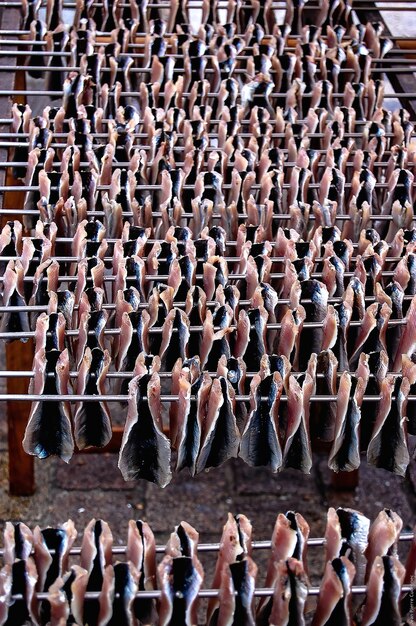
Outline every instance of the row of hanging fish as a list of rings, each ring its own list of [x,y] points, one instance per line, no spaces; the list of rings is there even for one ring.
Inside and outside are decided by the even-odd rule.
[[[210,597],[205,613],[199,607],[199,596],[204,584],[204,569],[198,554],[199,533],[184,520],[177,526],[167,542],[163,558],[157,564],[155,538],[148,522],[129,521],[125,560],[114,562],[112,553],[113,539],[110,527],[105,521],[93,519],[84,529],[79,564],[69,564],[69,558],[78,534],[71,520],[56,528],[35,528],[33,532],[24,524],[7,522],[4,534],[4,565],[0,572],[0,624],[10,626],[63,626],[70,623],[79,626],[195,626],[200,623],[209,626],[292,626],[347,624],[400,626],[413,617],[411,593],[401,593],[402,586],[410,583],[415,576],[416,542],[412,541],[405,566],[399,560],[397,547],[403,523],[399,515],[391,510],[382,510],[373,523],[359,511],[345,508],[329,508],[325,538],[325,549],[325,568],[317,600],[309,595],[307,551],[310,527],[302,515],[293,511],[278,515],[273,531],[266,572],[259,572],[252,542],[252,525],[245,515],[229,515],[222,533],[212,584],[217,593]],[[353,595],[353,585],[366,585],[365,597]],[[262,585],[271,592],[257,600],[255,591]],[[46,593],[46,599],[38,600],[37,592]],[[87,596],[96,591],[94,599]],[[150,597],[140,595],[146,591]]]
[[[122,411],[125,421],[118,466],[125,480],[147,480],[163,488],[172,480],[172,468],[176,473],[187,468],[191,476],[220,466],[231,458],[239,457],[251,467],[266,467],[275,473],[290,467],[309,474],[313,465],[312,448],[314,443],[325,443],[328,450],[328,467],[335,472],[356,470],[360,465],[362,452],[373,466],[404,476],[410,460],[408,434],[416,435],[416,364],[404,355],[401,374],[388,374],[388,356],[384,350],[361,355],[355,372],[338,372],[338,362],[331,349],[311,356],[306,371],[300,375],[291,372],[291,365],[285,356],[262,356],[260,372],[248,375],[243,359],[218,355],[216,373],[201,369],[200,357],[172,362],[170,377],[161,376],[161,359],[141,353],[136,360],[133,373],[121,380],[116,378],[113,387],[118,394],[117,401],[127,402],[127,409]],[[25,451],[42,459],[55,454],[68,463],[74,452],[74,443],[80,449],[106,446],[112,438],[111,416],[113,412],[106,400],[109,388],[107,376],[110,362],[108,351],[86,348],[72,389],[67,350],[42,346],[35,354],[29,393],[40,396],[32,405],[23,443]],[[61,400],[60,395],[100,396],[95,399]]]
[[[241,90],[243,99],[249,102],[255,97],[265,100],[271,109],[270,96],[292,91],[292,99],[300,99],[313,91],[316,85],[325,99],[349,86],[353,98],[355,89],[350,85],[367,84],[372,76],[373,64],[376,69],[393,47],[393,41],[383,36],[382,23],[358,24],[348,27],[339,22],[321,29],[319,25],[305,25],[297,38],[291,39],[292,30],[289,24],[275,25],[272,34],[268,34],[260,23],[249,22],[244,30],[238,32],[235,23],[215,24],[202,22],[198,32],[193,33],[188,24],[178,26],[175,32],[167,32],[168,23],[159,19],[152,21],[138,55],[133,24],[129,27],[121,20],[119,26],[109,30],[110,42],[104,42],[97,33],[92,20],[85,19],[78,28],[62,24],[49,31],[44,21],[34,19],[30,24],[30,39],[36,42],[26,60],[28,74],[35,79],[46,79],[47,89],[70,91],[71,80],[76,80],[78,93],[80,81],[87,83],[91,103],[96,105],[118,80],[124,92],[145,91],[147,83],[161,91],[173,89],[177,92],[187,92],[194,81],[206,81],[210,92],[218,92],[221,82],[233,79]],[[45,55],[37,55],[40,43],[44,45]],[[65,54],[61,56],[47,55],[58,51]],[[74,66],[80,70],[77,76],[73,70]]]
[[[112,256],[105,257],[108,247],[100,221],[83,222],[79,226],[72,244],[73,261],[61,263],[53,258],[56,230],[38,222],[36,239],[22,238],[20,222],[8,222],[0,235],[0,255],[20,257],[4,263],[3,290],[3,311],[0,328],[3,333],[25,333],[39,324],[48,332],[48,312],[63,332],[73,330],[77,337],[66,341],[71,360],[78,368],[86,347],[108,349],[118,368],[131,370],[139,353],[159,354],[164,372],[180,356],[183,360],[200,354],[202,367],[216,368],[217,353],[242,358],[251,372],[259,369],[261,356],[267,352],[286,356],[299,371],[304,370],[312,352],[333,348],[341,370],[355,368],[361,353],[384,349],[389,353],[391,370],[400,369],[403,353],[411,357],[416,348],[413,329],[415,310],[415,231],[400,231],[390,246],[373,230],[363,231],[354,257],[352,240],[342,240],[336,227],[318,228],[311,242],[300,241],[294,231],[279,229],[275,242],[262,239],[263,231],[240,226],[233,261],[227,261],[225,233],[219,228],[204,232],[200,240],[192,240],[190,229],[170,227],[166,241],[153,243],[146,257],[147,230],[125,225],[122,239],[115,242]],[[28,311],[27,306],[45,308],[45,313],[39,316],[39,310]],[[104,258],[112,260],[111,274],[106,270]],[[56,349],[64,349],[57,339]],[[47,338],[36,344],[38,350]],[[61,277],[68,285],[63,290]]]
[[[171,34],[177,31],[186,34],[190,32],[192,8],[186,0],[173,0],[168,4],[160,5],[154,4],[149,6],[148,0],[132,0],[127,6],[119,0],[103,0],[99,7],[83,0],[77,0],[72,25],[74,29],[79,29],[89,22],[94,30],[109,32],[122,23],[132,35],[153,32],[154,24],[163,21]],[[225,10],[225,26],[233,24],[239,32],[245,31],[249,25],[256,24],[264,29],[266,33],[272,34],[277,22],[272,0],[267,0],[262,3],[257,0],[250,0],[246,4],[229,2],[223,8],[218,0],[202,0],[199,8],[202,10],[201,22],[205,28],[220,28],[224,22],[220,13]],[[326,29],[331,24],[341,23],[351,30],[350,35],[354,36],[360,22],[353,8],[353,0],[338,0],[334,2],[324,2],[318,7],[307,0],[287,0],[284,24],[291,25],[293,34],[299,34],[303,24],[315,23],[318,28]],[[63,15],[63,0],[52,0],[47,4],[44,18],[47,29],[52,30],[63,24],[68,24],[68,17]],[[22,27],[27,29],[34,20],[39,20],[41,3],[39,0],[22,0]],[[377,25],[374,26],[377,35]]]
[[[236,237],[239,224],[262,225],[270,239],[280,227],[293,227],[307,240],[318,226],[339,226],[343,237],[356,238],[364,228],[375,227],[389,243],[400,228],[411,228],[413,223],[414,183],[416,144],[412,139],[414,128],[406,111],[390,113],[380,108],[369,122],[355,128],[355,113],[351,107],[337,107],[333,115],[326,108],[310,109],[306,119],[297,121],[298,114],[278,109],[274,121],[264,108],[257,106],[251,111],[247,133],[242,125],[244,110],[236,104],[224,111],[215,133],[210,132],[211,123],[206,105],[193,107],[192,120],[177,106],[165,112],[146,107],[141,115],[133,106],[118,108],[115,120],[108,120],[109,138],[102,140],[95,134],[103,131],[88,119],[91,113],[83,106],[65,120],[65,111],[46,107],[43,116],[31,119],[30,112],[21,105],[14,105],[12,128],[26,143],[14,151],[15,174],[29,186],[24,205],[26,227],[33,227],[36,213],[43,222],[55,221],[60,236],[74,236],[77,225],[91,212],[103,220],[109,237],[120,237],[125,221],[151,229],[154,237],[163,237],[171,225],[190,226],[197,237],[206,226],[220,225],[231,239]],[[361,132],[362,138],[351,138],[350,133]],[[385,173],[381,174],[379,165],[386,165]]]

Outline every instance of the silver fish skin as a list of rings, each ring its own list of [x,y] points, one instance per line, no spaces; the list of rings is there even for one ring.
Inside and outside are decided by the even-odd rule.
[[[403,476],[405,475],[410,459],[405,428],[407,397],[410,390],[410,384],[407,378],[396,377],[396,381],[390,374],[381,384],[381,400],[371,439],[367,449],[367,459],[370,464]],[[393,393],[397,397],[392,401]]]
[[[220,587],[220,601],[218,615],[216,622],[217,626],[236,626],[242,624],[246,626],[255,626],[255,621],[253,608],[254,602],[254,595],[257,572],[257,567],[251,557],[247,556],[242,559],[230,564],[224,564],[222,572]]]
[[[290,557],[287,561],[281,561],[276,564],[277,573],[273,599],[273,603],[268,624],[271,626],[288,626],[293,623],[297,626],[305,626],[305,606],[308,595],[309,582],[303,566],[302,562],[294,558]],[[261,622],[257,621],[258,626],[261,626]]]
[[[150,377],[146,375],[136,376],[129,384],[128,412],[119,457],[118,466],[125,480],[144,479],[155,483],[161,487],[165,487],[171,480],[170,460],[171,456],[171,445],[169,440],[163,433],[163,427],[161,419],[160,382],[159,375],[155,372]],[[147,396],[147,400],[143,400],[143,396]]]
[[[276,372],[262,380],[258,374],[253,377],[250,387],[250,412],[241,439],[239,455],[247,464],[253,467],[266,466],[270,468],[272,472],[277,472],[282,464],[282,455],[281,444],[279,440],[279,430],[278,415],[280,399],[283,389],[283,384],[280,373]],[[261,400],[262,395],[269,399],[265,402]]]
[[[213,380],[207,405],[207,413],[205,422],[202,426],[201,445],[196,466],[197,473],[212,467],[217,467],[229,459],[237,456],[240,444],[240,434],[237,426],[234,409],[235,405],[235,393],[229,382],[222,376]]]
[[[251,554],[251,544],[252,526],[248,519],[243,515],[238,515],[234,516],[229,512],[226,524],[224,525],[212,585],[212,589],[220,589],[222,573],[225,565],[230,564],[242,559]],[[209,599],[208,605],[206,623],[211,624],[217,617],[220,604],[220,597]]]
[[[106,402],[85,403],[76,403],[74,419],[74,433],[76,445],[80,450],[91,446],[98,447],[103,447],[108,444],[112,436],[110,413]],[[104,353],[100,348],[91,348],[87,347],[78,373],[77,384],[77,393],[81,395],[105,395],[106,389],[105,380],[111,361],[110,353],[105,349]]]
[[[156,569],[156,544],[154,535],[149,525],[145,522],[141,520],[130,520],[128,528],[127,549],[126,556],[128,561],[132,563],[137,569],[139,573],[138,586],[138,590],[153,590],[157,588]],[[144,624],[150,624],[157,619],[156,606],[156,601],[152,599],[136,598],[134,605],[134,614],[139,621]]]
[[[58,401],[50,402],[35,401],[32,406],[23,441],[23,447],[26,452],[39,458],[46,458],[51,455],[56,455],[68,463],[74,453],[74,444],[71,427],[70,403]],[[66,349],[62,352],[55,350],[47,352],[43,348],[34,355],[34,377],[29,384],[29,393],[64,395],[68,394],[69,370],[69,357]],[[47,376],[49,372],[55,373],[54,377]]]
[[[339,385],[337,405],[337,410],[333,445],[329,455],[328,466],[334,471],[352,471],[358,468],[360,464],[360,446],[358,430],[361,418],[361,413],[360,409],[363,396],[365,392],[367,381],[360,377],[359,378],[353,377],[347,372],[343,372]]]
[[[380,626],[387,624],[394,626],[400,626],[403,622],[400,611],[399,601],[401,592],[401,588],[405,575],[405,569],[396,556],[377,556],[373,564],[367,585],[367,589],[366,600],[363,611],[362,626]]]
[[[351,602],[352,596],[351,589],[355,574],[355,567],[344,555],[327,563],[323,579],[321,584],[317,607],[312,622],[312,626],[335,626],[341,624],[344,626],[353,626],[353,620]]]

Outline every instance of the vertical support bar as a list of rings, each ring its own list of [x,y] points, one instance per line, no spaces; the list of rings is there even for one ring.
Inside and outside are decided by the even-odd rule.
[[[9,490],[11,495],[20,496],[32,495],[35,489],[34,470],[34,458],[23,451],[22,442],[30,411],[30,403],[23,401],[9,401],[7,405],[9,468]],[[6,368],[10,370],[31,370],[33,359],[33,343],[30,339],[26,344],[16,340],[6,346]],[[13,209],[23,208],[25,192],[6,192],[3,197],[3,207]],[[7,383],[7,393],[26,395],[28,390],[29,380],[24,378],[8,378]],[[5,75],[10,82],[6,88],[13,88],[13,80],[16,89],[26,89],[25,72],[18,72],[14,75]],[[18,185],[22,182],[13,177],[12,168],[7,169],[5,179],[5,185]],[[2,100],[1,105],[1,117],[10,117],[11,102]],[[16,11],[14,26],[19,23],[19,15]],[[11,19],[11,15],[7,11],[1,16]],[[17,101],[25,103],[24,97],[19,97]],[[7,158],[11,158],[11,150],[9,150]],[[9,219],[13,219],[14,215],[10,215]],[[22,219],[17,214],[16,219]]]

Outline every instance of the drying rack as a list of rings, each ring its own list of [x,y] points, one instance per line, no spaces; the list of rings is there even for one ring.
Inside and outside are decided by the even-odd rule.
[[[204,567],[204,556],[209,555],[216,557],[223,546],[222,542],[198,543],[195,548],[195,552]],[[327,540],[323,537],[307,537],[304,544],[305,552],[301,558],[307,572],[307,557],[310,549],[315,550],[326,546]],[[255,562],[257,552],[270,551],[273,547],[273,542],[269,540],[250,540],[250,552],[252,557]],[[111,545],[111,563],[123,562],[129,546],[125,545]],[[402,548],[412,542],[406,557],[407,559],[414,548],[414,532],[401,532],[397,537],[397,544]],[[217,598],[220,594],[220,589],[208,586],[210,580],[204,580],[204,587],[198,591],[198,599]],[[135,597],[139,599],[160,599],[162,592],[158,587],[151,589],[137,589]],[[407,571],[401,586],[402,599],[406,598],[405,594],[413,594],[415,589],[413,578],[410,579],[409,571]],[[273,596],[276,588],[256,585],[253,594],[255,598],[269,598]],[[83,552],[82,546],[72,546],[67,553],[71,560],[71,564],[76,563]],[[367,592],[367,586],[363,584],[355,584],[350,587],[350,594],[364,596]],[[158,564],[166,551],[166,544],[159,543],[154,545],[155,556]],[[307,593],[309,597],[316,598],[323,590],[319,584],[307,586]],[[88,601],[100,599],[100,591],[91,590],[85,592],[84,599]],[[49,592],[35,591],[35,595],[38,601],[49,600],[50,596]],[[21,594],[12,594],[10,600],[24,600]],[[49,555],[53,556],[56,551],[52,548],[48,548]],[[258,571],[258,579],[264,578],[263,572]],[[0,557],[3,557],[5,551],[0,548]],[[346,540],[344,537],[341,541],[345,544]],[[312,609],[312,604],[308,609],[309,613]],[[115,597],[119,597],[116,592]]]
[[[20,2],[0,2],[1,19],[0,28],[0,189],[4,197],[0,213],[3,224],[10,219],[38,213],[23,210],[24,192],[36,188],[24,186],[13,176],[10,157],[16,135],[10,134],[10,100],[22,104],[39,96],[60,97],[63,92],[26,89],[26,73],[30,67],[19,65],[19,59],[28,55],[24,47],[28,45],[29,31],[21,31],[17,29],[20,19]],[[7,378],[7,394],[0,394],[0,400],[7,403],[10,493],[14,495],[31,495],[35,490],[34,471],[34,459],[23,451],[21,444],[26,426],[31,401],[40,398],[27,393],[29,379],[31,375],[33,351],[32,333],[14,334],[15,338],[23,336],[29,339],[28,343],[14,342],[6,345],[6,370],[0,372],[0,378]],[[400,99],[401,104],[411,113],[412,119],[416,119],[416,94],[414,76],[416,69],[416,39],[390,36],[387,23],[384,31],[396,44],[387,57],[377,60],[378,67],[373,70],[377,74],[385,74],[389,79],[394,92],[386,91],[385,99]],[[409,11],[415,8],[406,0],[401,0],[399,7],[391,0],[382,0],[376,3],[369,0],[355,0],[354,9],[363,21],[383,21],[380,10]],[[357,472],[334,474],[334,485],[343,488],[355,487],[358,479]],[[122,428],[115,426],[110,444],[104,449],[88,449],[84,452],[114,452],[120,449]],[[138,51],[131,53],[133,57],[143,57],[143,34],[138,34],[135,45]],[[336,401],[336,396],[318,396],[312,396],[311,401]],[[117,402],[127,397],[113,394],[101,398],[109,402]],[[87,396],[71,395],[60,399],[69,401],[88,400]],[[74,257],[63,254],[56,258],[64,262],[77,261]],[[70,243],[71,238],[57,237],[57,246]],[[97,32],[97,41],[108,42],[108,34]],[[276,0],[272,5],[277,9],[284,9],[287,3]],[[110,372],[108,377],[123,378],[125,372]],[[289,49],[294,49],[297,39],[289,36]],[[103,212],[90,210],[89,217],[100,217]],[[43,51],[39,49],[29,55],[58,54]],[[176,396],[162,396],[162,400],[167,402],[177,400]],[[104,334],[113,335],[119,333],[119,329],[107,329]],[[35,311],[45,310],[45,307],[32,306],[24,309]],[[404,324],[405,320],[390,320],[389,325]],[[169,4],[159,3],[148,7],[168,8]],[[76,3],[64,2],[64,8],[74,8]],[[59,277],[60,282],[70,281],[73,277]],[[67,336],[76,335],[78,331],[68,329]],[[378,400],[378,396],[366,396],[365,400]],[[318,2],[312,2],[307,8],[317,8]],[[329,298],[329,303],[338,302],[341,298]],[[159,186],[145,185],[145,189],[155,189]],[[228,240],[227,245],[231,248],[237,243]],[[268,328],[280,328],[279,324],[270,324]],[[43,42],[29,42],[37,46],[42,46]],[[387,183],[377,183],[377,187],[386,187]],[[108,189],[108,186],[97,186],[98,190]],[[111,310],[115,306],[110,304],[103,307]],[[198,4],[191,0],[189,4],[191,8]],[[376,162],[376,167],[384,166],[384,162]],[[336,219],[347,220],[349,216],[341,216]],[[105,280],[112,281],[114,277],[105,276]],[[382,216],[381,219],[390,220],[391,216]],[[91,396],[90,399],[99,400],[100,396]],[[240,400],[248,400],[248,396],[240,396]],[[366,302],[373,301],[373,297],[366,297]],[[307,322],[305,326],[313,327],[314,323]],[[291,217],[279,215],[278,220]],[[125,166],[129,163],[117,163],[117,166]],[[160,213],[154,213],[152,217],[160,217]],[[106,241],[111,244],[115,241],[110,238]],[[398,260],[388,256],[387,261]],[[385,276],[393,274],[386,270]],[[289,301],[279,300],[283,305]],[[282,260],[273,256],[273,261]],[[137,132],[136,137],[140,139],[141,134]],[[168,278],[159,276],[160,281]],[[185,213],[182,217],[192,217]],[[355,132],[352,137],[361,135]],[[242,299],[241,304],[249,303]],[[208,97],[218,96],[210,93]],[[8,338],[2,334],[0,339]],[[271,276],[282,276],[276,273]],[[174,303],[178,306],[185,303]]]

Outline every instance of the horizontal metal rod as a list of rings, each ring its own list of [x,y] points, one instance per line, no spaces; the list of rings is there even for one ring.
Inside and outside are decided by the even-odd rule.
[[[34,378],[34,372],[30,370],[25,371],[21,370],[0,370],[0,378]],[[105,378],[116,379],[122,379],[131,378],[134,376],[134,372],[130,371],[111,371],[106,374]],[[172,372],[160,372],[159,370],[158,374],[161,379],[170,379],[172,376]],[[402,372],[390,372],[385,376],[391,376],[395,378],[402,376]],[[316,379],[326,379],[326,374],[318,372],[314,374]],[[71,371],[69,374],[70,378],[77,379],[79,375],[79,371]],[[297,377],[303,376],[305,372],[290,371],[290,375]],[[245,372],[245,378],[252,378],[260,372]],[[214,378],[218,376],[218,372],[209,372],[204,369],[204,374],[208,374],[210,377]],[[54,372],[49,372],[46,376],[53,378],[55,377]],[[342,376],[343,372],[337,372],[336,375],[339,379]],[[374,378],[376,375],[372,373],[368,373],[370,378]]]
[[[4,185],[0,187],[0,192],[9,191],[39,191],[39,185]],[[157,191],[163,189],[163,184],[137,184],[134,189],[141,190]],[[113,185],[102,185],[98,184],[95,189],[98,191],[107,191],[111,189]],[[375,184],[375,188],[380,189],[385,189],[389,188],[389,182],[380,182]],[[323,183],[309,183],[307,186],[308,189],[321,189]],[[230,190],[236,186],[231,183],[226,183],[221,185],[221,189]],[[181,188],[186,190],[195,189],[195,184],[184,184]],[[256,183],[250,186],[250,189],[257,190],[262,189],[262,184]],[[284,189],[292,189],[293,184],[289,183],[285,183],[280,186]],[[394,189],[404,189],[406,185],[399,184],[394,187]],[[348,189],[352,187],[353,183],[345,182],[344,187]],[[205,185],[204,189],[214,189],[213,185]],[[59,190],[58,186],[52,185],[50,190]],[[416,188],[416,180],[411,186]]]
[[[169,280],[170,275],[146,274],[143,278],[148,281],[165,282]],[[77,275],[71,276],[58,276],[57,280],[58,283],[77,282]],[[245,274],[238,274],[228,273],[228,281],[244,280],[248,276]],[[269,275],[270,279],[282,279],[286,277],[285,272],[276,272]],[[116,275],[104,275],[103,280],[105,282],[116,282],[118,279]],[[387,271],[387,270],[382,272],[384,277],[391,277],[395,275],[395,270]],[[318,279],[322,277],[322,272],[313,272],[310,277]],[[33,283],[35,277],[31,276],[24,276],[24,282]],[[344,272],[344,278],[350,278],[356,276],[355,272]],[[125,281],[137,281],[137,276],[127,276]],[[203,280],[203,275],[197,273],[194,278],[197,280]],[[40,281],[46,281],[49,279],[45,276],[40,278]],[[0,276],[0,283],[4,281],[4,276]],[[86,280],[92,280],[89,276]]]
[[[0,66],[0,71],[10,72],[15,71],[28,71],[57,72],[71,72],[80,71],[80,68],[76,66],[60,66],[62,67],[50,66],[23,65],[17,66]],[[409,65],[408,67],[396,67],[390,70],[395,73],[412,73],[416,71],[416,66]],[[153,71],[151,67],[139,68],[133,67],[129,69],[129,73],[134,74],[139,74],[144,73],[149,74]],[[389,68],[370,68],[370,74],[389,73]],[[230,72],[231,75],[236,74],[247,74],[247,68],[233,68]],[[54,56],[62,56],[62,53],[53,54],[46,51],[38,55],[43,57]],[[215,68],[205,68],[204,74],[212,74],[216,73]],[[340,68],[339,73],[351,74],[353,70],[346,68]],[[109,73],[113,71],[111,67],[101,67],[100,72]],[[177,68],[173,67],[173,72],[183,74],[183,68]],[[272,68],[267,72],[274,75],[278,71]],[[29,52],[26,55],[37,56]],[[0,58],[5,55],[0,52]],[[317,70],[318,77],[321,72]],[[83,73],[87,75],[88,71]],[[13,56],[11,54],[6,56]]]
[[[218,551],[221,547],[221,543],[200,543],[197,547],[197,553]],[[261,549],[269,549],[273,546],[271,540],[259,540],[257,541],[252,541],[250,545],[252,549],[256,550]],[[310,537],[305,541],[309,547],[320,547],[326,545],[326,540],[324,537],[316,538]],[[124,555],[127,551],[127,545],[112,545],[112,555]],[[414,537],[413,532],[400,533],[399,541],[412,541]],[[82,546],[74,546],[70,549],[69,554],[79,556],[82,552]],[[166,551],[166,545],[159,544],[154,547],[157,554],[164,554]],[[55,554],[55,550],[51,549],[47,551],[52,555]],[[0,557],[4,556],[4,550],[0,548]],[[344,544],[344,539],[341,540]]]
[[[161,597],[161,591],[157,590],[151,591],[136,591],[136,597],[143,599],[157,599]],[[203,589],[198,592],[198,597],[203,598],[215,598],[219,596],[221,590],[215,589]],[[254,590],[254,597],[269,597],[274,595],[274,588],[258,588]],[[367,588],[364,586],[351,586],[351,593],[354,595],[361,595],[367,593]],[[87,591],[84,596],[84,600],[96,600],[100,598],[100,592]],[[313,596],[318,596],[321,591],[321,587],[308,587],[308,595]],[[36,596],[38,600],[48,600],[50,595],[46,592],[36,592]],[[415,591],[415,587],[411,585],[403,585],[401,588],[402,593],[407,593]],[[20,594],[16,594],[12,596],[12,600],[23,600],[23,596]],[[118,594],[115,594],[115,597],[122,597]],[[234,595],[238,595],[236,591]]]
[[[110,394],[83,395],[57,394],[0,394],[0,401],[23,401],[36,402],[40,401],[51,402],[125,402],[129,398],[128,394],[120,394],[116,395]],[[338,395],[314,395],[310,397],[310,402],[338,402]],[[160,395],[160,402],[179,402],[179,395]],[[378,402],[383,398],[379,395],[363,395],[363,401],[370,402]],[[250,395],[245,395],[235,394],[235,400],[239,402],[250,402]],[[416,395],[408,395],[407,400],[412,401],[416,401]],[[282,395],[279,400],[286,403],[288,399],[286,395]],[[263,396],[259,399],[265,403],[269,400],[268,396]],[[142,395],[141,399],[147,402],[147,397]],[[195,400],[195,396],[191,394],[190,399]],[[392,396],[392,401],[396,400],[396,396]]]
[[[54,98],[62,98],[63,94],[63,91],[47,90],[30,90],[0,90],[0,96],[5,96],[9,97],[18,96],[39,96],[43,97],[48,96]],[[387,93],[383,94],[383,99],[416,98],[416,92],[402,92],[398,93]],[[141,91],[123,91],[119,93],[121,97],[141,97]],[[268,96],[274,98],[282,98],[287,96],[288,92],[273,92]],[[210,92],[206,94],[208,98],[216,98],[219,96],[219,92]],[[336,92],[332,94],[332,98],[343,98],[345,94],[343,93]],[[301,98],[313,98],[313,93],[311,92],[304,92]],[[189,98],[192,94],[189,92],[183,92],[181,97]],[[165,93],[160,91],[159,97],[164,97]],[[367,98],[366,93],[362,97]]]
[[[61,263],[66,262],[77,263],[87,257],[67,256],[50,256],[47,260],[55,260]],[[237,263],[242,261],[241,257],[223,256],[223,257],[227,263]],[[399,262],[404,258],[401,256],[389,257],[388,256],[384,259],[384,263]],[[286,257],[269,256],[271,263],[281,263],[287,261]],[[0,262],[3,261],[18,260],[23,258],[19,256],[2,256],[0,252]],[[111,263],[115,260],[113,256],[107,256],[102,259],[105,263]],[[313,260],[313,264],[321,263],[325,260],[324,257],[315,257]],[[352,256],[349,261],[351,263],[356,263],[360,257]],[[150,259],[145,255],[140,255],[141,260],[145,262]],[[167,262],[166,258],[158,257],[158,262]],[[204,258],[197,257],[195,260],[198,262],[205,262]]]
[[[48,305],[23,305],[21,306],[0,306],[0,312],[48,312]],[[290,306],[292,303],[290,299],[286,298],[278,298],[277,306]],[[343,302],[343,296],[339,296],[337,297],[329,297],[327,302],[330,304],[337,304]],[[116,309],[115,303],[103,304],[102,309],[111,311]],[[370,296],[366,295],[364,299],[366,303],[379,302],[375,296]],[[239,306],[252,306],[252,301],[245,299],[243,299],[238,302]],[[301,298],[299,303],[303,305],[313,303],[313,300],[306,298]],[[218,306],[218,301],[207,301],[205,305],[209,308]],[[184,308],[187,302],[174,302],[174,308]],[[148,302],[141,302],[138,306],[139,309],[148,309]],[[403,295],[403,301],[410,301],[416,296],[412,295]],[[73,309],[77,310],[80,306],[76,305]],[[164,305],[160,304],[157,306],[161,307]]]
[[[10,139],[14,138],[18,139],[30,137],[30,133],[14,132],[16,133],[7,132],[3,133],[0,133],[0,137]],[[128,132],[127,135],[130,138],[149,138],[149,133],[143,132]],[[109,132],[104,132],[100,133],[96,132],[91,132],[85,135],[91,138],[109,138]],[[345,132],[342,138],[363,138],[363,132]],[[327,134],[320,132],[308,133],[305,136],[305,138],[324,138]],[[63,138],[68,138],[68,133],[58,133],[51,131],[51,133],[54,139]],[[287,138],[287,132],[275,133],[277,132],[272,132],[270,136],[273,138]],[[244,132],[238,132],[239,137],[248,138],[252,137],[254,133]],[[204,132],[209,138],[218,138],[218,133],[212,132]],[[185,137],[184,132],[175,132],[175,136],[177,139],[181,139]],[[392,138],[396,135],[391,132],[385,132],[382,137],[388,138]],[[416,136],[416,131],[410,133],[410,136]],[[21,145],[19,141],[16,145]],[[23,146],[27,143],[23,141]],[[296,133],[292,136],[297,137]]]
[[[0,141],[0,147],[28,147],[30,143],[24,142]],[[223,150],[217,147],[209,146],[203,150],[207,153],[212,152],[218,152],[222,154]],[[134,144],[135,148],[146,151],[150,151],[152,148],[150,145]],[[49,147],[62,149],[68,146],[64,143],[51,143]],[[172,150],[177,151],[184,150],[186,146],[182,145],[173,145]],[[328,150],[327,148],[325,149],[314,149],[314,152],[320,154],[327,154]],[[284,154],[288,153],[288,149],[279,147],[279,151]],[[387,156],[391,154],[391,150],[385,150],[382,156]],[[355,155],[357,151],[355,150],[350,150],[349,156]],[[82,147],[80,143],[71,144],[71,147],[75,146]]]
[[[400,48],[395,47],[387,52],[385,56],[381,57],[370,57],[372,63],[399,63],[400,59],[389,58],[391,54],[401,56],[415,53],[416,49],[411,49],[406,47]],[[0,48],[2,45],[19,46],[46,46],[47,40],[20,39],[14,40],[0,39]],[[40,56],[40,52],[31,50],[0,50],[0,56]],[[147,58],[145,53],[134,53],[130,51],[124,53],[122,51],[117,57]],[[54,56],[71,57],[73,53],[68,51],[58,52],[50,51],[46,51],[47,56]],[[144,49],[147,44],[143,42],[136,43],[129,40],[128,49]],[[91,45],[99,48],[112,41],[100,41],[99,39],[91,42]],[[416,38],[401,39],[389,35],[389,39],[398,42],[414,41]],[[173,53],[169,52],[168,55],[171,58],[183,59],[185,55],[178,53]],[[238,61],[248,60],[249,56],[246,54],[239,54],[234,58]],[[286,45],[282,48],[284,52],[296,51],[296,46]],[[171,45],[169,38],[173,35],[165,34],[164,38],[168,49]],[[247,45],[243,48],[245,53],[252,51],[253,46]],[[352,40],[347,36],[343,38],[343,44],[348,43]],[[203,58],[213,58],[216,56],[207,52]],[[414,60],[404,57],[403,61],[412,63]],[[327,37],[321,34],[319,38],[322,41],[326,41]],[[297,39],[300,37],[290,35],[289,40],[293,39]],[[146,36],[138,33],[138,37],[142,39]],[[23,35],[26,33],[31,34],[29,31],[22,31]],[[110,37],[109,32],[102,36]],[[269,36],[265,35],[264,39],[266,42]]]
[[[9,215],[27,215],[40,216],[39,210],[33,209],[26,210],[22,209],[0,209],[0,214]],[[378,215],[370,214],[368,217],[369,220],[384,221],[392,221],[395,217],[389,214],[385,215]],[[270,216],[272,220],[281,221],[279,220],[288,221],[294,217],[289,214],[274,214]],[[341,214],[336,216],[335,221],[350,221],[354,218],[350,215]],[[88,217],[96,217],[105,216],[105,211],[88,211]],[[194,213],[187,212],[181,213],[181,219],[191,219],[195,217]],[[166,217],[166,214],[152,210],[152,218]],[[120,213],[125,217],[134,217],[133,212],[123,211]],[[217,220],[222,219],[222,214],[212,214],[210,219]],[[238,213],[238,219],[248,219],[248,215],[245,213]],[[314,214],[308,216],[308,220],[313,221],[317,219]],[[265,205],[257,204],[258,209]]]
[[[27,167],[27,161],[0,161],[0,168],[15,167]],[[112,161],[111,166],[114,168],[126,168],[131,165],[131,161]],[[375,161],[372,165],[379,168],[385,168],[388,166],[388,162],[384,161]],[[284,167],[287,168],[296,166],[296,162],[292,161],[284,161]],[[79,164],[80,168],[88,167],[92,166],[90,162],[81,161]],[[60,161],[51,162],[51,168],[58,168],[62,165]],[[317,164],[319,168],[326,168],[328,164],[324,161],[321,161]],[[174,160],[176,167],[183,167],[184,162]],[[38,170],[44,168],[44,164],[39,162],[36,167]],[[350,161],[345,164],[348,167],[353,167],[354,163]],[[231,161],[227,163],[230,167],[235,164]],[[136,148],[141,148],[138,144]],[[222,150],[218,150],[218,152],[222,152]],[[360,136],[362,136],[361,132]]]
[[[18,332],[10,331],[10,332],[0,332],[0,339],[26,339],[35,337],[35,331]],[[392,326],[407,325],[406,317],[401,319],[389,319],[387,323],[389,327]],[[121,334],[121,328],[103,329],[103,335],[108,336],[116,336]],[[302,328],[322,328],[322,322],[310,322],[306,321],[302,324]],[[67,329],[64,336],[71,337],[79,337],[79,329]],[[147,330],[151,334],[160,334],[164,331],[162,326],[151,327]],[[282,328],[282,323],[267,323],[267,330],[278,330]],[[203,326],[189,326],[189,332],[202,332],[204,328]],[[358,327],[362,326],[362,320],[354,320],[350,322],[349,326],[354,327]],[[235,324],[231,324],[225,328],[230,331],[234,331],[238,328]],[[95,331],[91,330],[86,333],[91,336],[96,336]],[[215,326],[214,331],[222,330],[219,326]],[[171,332],[177,332],[177,328],[173,328]]]

